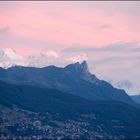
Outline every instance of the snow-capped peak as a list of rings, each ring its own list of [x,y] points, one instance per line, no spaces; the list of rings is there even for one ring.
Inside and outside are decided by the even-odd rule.
[[[11,67],[15,65],[25,65],[23,66],[27,65],[25,61],[25,58],[22,56],[17,54],[16,51],[13,50],[9,48],[0,48],[0,67],[7,68]]]
[[[7,49],[4,49],[4,54],[11,59],[22,59],[22,56],[18,55],[15,50],[9,48],[5,48]]]
[[[28,66],[39,67],[43,67],[49,65],[51,62],[52,64],[54,60],[56,61],[59,56],[56,52],[52,50],[48,50],[47,52],[42,52],[35,54],[34,54],[30,56],[23,57],[22,55],[17,54],[15,50],[8,48],[0,48],[0,67],[7,68],[11,67],[15,65]]]

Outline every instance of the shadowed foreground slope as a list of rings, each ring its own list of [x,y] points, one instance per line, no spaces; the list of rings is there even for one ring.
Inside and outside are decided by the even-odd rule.
[[[21,86],[13,85],[2,82],[0,82],[0,116],[1,120],[0,125],[0,132],[1,136],[17,137],[21,136],[23,137],[27,136],[28,137],[37,136],[43,138],[87,138],[85,139],[92,138],[140,138],[140,110],[132,106],[121,102],[109,101],[92,101],[77,96],[52,89],[33,87],[35,86]]]

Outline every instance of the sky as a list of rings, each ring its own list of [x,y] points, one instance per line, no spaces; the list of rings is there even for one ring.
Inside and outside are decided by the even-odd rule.
[[[10,48],[16,50],[17,53],[27,56],[41,52],[45,52],[54,56],[54,61],[50,60],[60,66],[73,62],[87,60],[91,72],[97,75],[101,79],[107,80],[115,86],[125,89],[129,94],[136,94],[140,93],[140,45],[140,2],[138,1],[93,1],[50,1],[41,1],[43,2],[35,1],[0,1],[0,48]]]

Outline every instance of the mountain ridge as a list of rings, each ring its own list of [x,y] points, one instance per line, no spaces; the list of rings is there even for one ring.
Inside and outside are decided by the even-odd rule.
[[[49,66],[41,68],[32,67],[16,66],[5,69],[1,68],[0,71],[0,80],[11,83],[19,84],[32,85],[43,87],[58,89],[62,91],[77,95],[91,100],[116,100],[125,102],[131,104],[136,105],[136,103],[128,96],[124,90],[119,89],[115,88],[110,84],[103,80],[99,80],[95,75],[90,73],[86,60],[81,63],[77,62],[77,63],[70,64],[62,68],[60,67],[53,66]]]

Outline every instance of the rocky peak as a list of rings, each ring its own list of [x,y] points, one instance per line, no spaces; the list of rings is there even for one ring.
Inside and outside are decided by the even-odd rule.
[[[77,62],[73,64],[70,64],[65,67],[65,69],[73,74],[76,74],[78,76],[86,77],[90,75],[89,68],[88,70],[88,65],[86,61],[84,61],[81,63]]]
[[[86,61],[83,61],[80,66],[83,71],[88,72],[89,72],[88,65]]]

